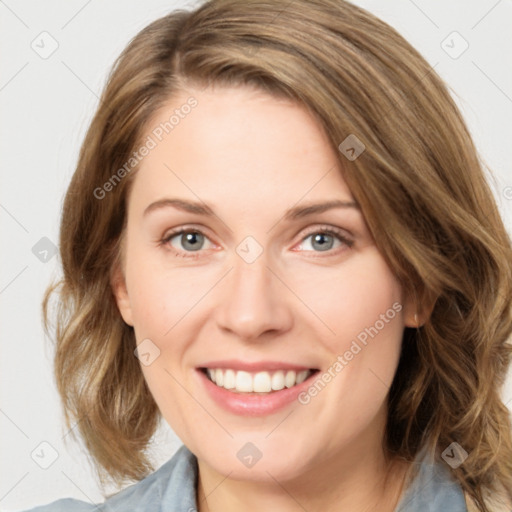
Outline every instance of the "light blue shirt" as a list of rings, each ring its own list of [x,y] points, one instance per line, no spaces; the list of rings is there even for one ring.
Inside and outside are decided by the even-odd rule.
[[[103,504],[94,504],[70,498],[60,499],[49,504],[34,508],[27,512],[196,512],[196,492],[198,469],[196,457],[183,444],[173,457],[153,473],[142,480],[129,486],[108,499]],[[440,462],[432,463],[421,455],[419,472],[404,492],[394,512],[467,512],[464,495],[460,486],[452,477],[448,465]]]

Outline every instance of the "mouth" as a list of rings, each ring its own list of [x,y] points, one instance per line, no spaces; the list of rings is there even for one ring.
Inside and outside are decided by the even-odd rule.
[[[271,394],[300,385],[305,381],[313,377],[320,370],[313,368],[299,371],[287,369],[280,370],[252,372],[227,368],[198,368],[205,375],[207,379],[218,387],[237,394],[252,395],[267,395]]]

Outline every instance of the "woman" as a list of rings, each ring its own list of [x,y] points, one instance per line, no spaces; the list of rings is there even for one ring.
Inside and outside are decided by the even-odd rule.
[[[68,425],[76,422],[102,481],[141,480],[106,500],[103,510],[274,510],[485,511],[508,510],[512,496],[512,445],[510,417],[499,395],[510,362],[512,321],[511,244],[484,176],[471,138],[443,83],[418,53],[391,28],[362,9],[338,0],[281,2],[213,0],[191,12],[176,11],[144,28],[118,59],[89,130],[64,204],[60,245],[64,275],[61,282],[49,289],[43,305],[48,326],[48,301],[53,292],[59,293],[55,371]],[[154,474],[145,451],[162,415],[185,445]],[[60,500],[36,510],[92,510],[97,507],[75,500]]]

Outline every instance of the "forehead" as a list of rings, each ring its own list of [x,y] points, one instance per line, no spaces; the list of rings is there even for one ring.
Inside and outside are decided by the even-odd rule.
[[[302,106],[290,100],[278,98],[260,91],[239,87],[235,88],[220,88],[204,91],[192,89],[177,94],[158,110],[147,125],[143,140],[152,140],[152,149],[141,161],[132,189],[133,199],[139,207],[164,195],[181,196],[196,200],[200,198],[212,204],[237,206],[242,210],[255,210],[263,207],[287,208],[303,199],[351,199],[351,194],[342,177],[337,153],[332,147],[319,122]]]

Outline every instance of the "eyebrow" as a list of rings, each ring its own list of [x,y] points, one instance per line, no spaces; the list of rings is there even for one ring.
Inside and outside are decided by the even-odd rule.
[[[207,216],[215,216],[213,209],[205,203],[175,198],[165,198],[154,202],[147,206],[143,213],[144,217],[153,212],[165,208],[172,207],[190,213]],[[327,202],[306,204],[307,205],[293,207],[286,212],[284,216],[284,220],[295,220],[309,215],[321,213],[336,208],[353,208],[359,210],[359,206],[355,201],[332,200]]]

